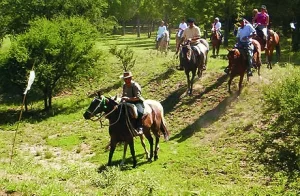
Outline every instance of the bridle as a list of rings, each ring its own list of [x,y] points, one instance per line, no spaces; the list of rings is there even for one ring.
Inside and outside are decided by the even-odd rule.
[[[101,107],[102,103],[104,108],[107,108],[105,100],[105,97],[103,96],[101,96],[101,100],[97,98],[95,98],[95,100],[99,100],[99,103],[92,112],[88,110],[85,112],[87,112],[92,116],[94,116],[94,114],[97,110],[97,109]],[[106,113],[104,113],[98,117],[99,118],[92,120],[95,121],[99,120],[102,128],[103,126],[102,119],[103,117],[106,118],[115,111],[118,107],[119,106],[115,106],[110,112]],[[110,124],[109,126],[111,126],[115,124],[119,121],[121,114],[122,108],[122,104],[121,107],[120,112],[118,118],[115,122]]]

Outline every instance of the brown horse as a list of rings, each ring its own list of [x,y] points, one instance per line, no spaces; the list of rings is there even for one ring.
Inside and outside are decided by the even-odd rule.
[[[121,142],[125,142],[126,145],[129,144],[131,153],[133,160],[133,167],[136,167],[137,164],[134,147],[134,141],[135,131],[137,119],[128,113],[132,108],[126,104],[122,103],[118,104],[114,99],[109,98],[102,95],[98,95],[92,102],[85,113],[83,115],[85,119],[90,119],[94,116],[98,114],[104,113],[105,118],[109,119],[109,133],[111,138],[110,141],[110,149],[108,163],[109,167],[112,163],[112,159],[117,143]],[[150,155],[148,160],[151,161],[154,156],[154,160],[158,160],[158,154],[159,138],[161,133],[163,133],[166,140],[169,138],[169,133],[166,127],[164,118],[163,109],[162,105],[157,101],[151,100],[147,100],[144,103],[145,107],[145,111],[147,107],[148,113],[143,118],[143,131],[145,136],[149,142],[150,146]],[[155,137],[155,148],[153,151],[153,144],[154,144],[151,131]]]
[[[214,57],[219,55],[219,51],[220,47],[222,41],[220,36],[218,32],[215,30],[213,30],[211,36],[211,40],[213,51],[213,55]]]
[[[158,52],[159,50],[162,54],[164,51],[165,55],[167,55],[169,43],[169,34],[166,30],[163,35],[158,41]]]
[[[229,51],[229,52],[227,56],[229,61],[229,63],[228,67],[230,71],[230,78],[228,82],[228,91],[231,92],[231,83],[234,77],[239,76],[240,76],[239,85],[239,92],[241,92],[244,76],[247,69],[248,60],[247,59],[247,55],[244,49],[239,49],[235,48],[227,51]],[[261,59],[261,50],[260,45],[257,40],[252,40],[252,44],[254,45],[254,52],[252,61],[254,68],[256,68],[258,72],[258,75],[260,75]],[[249,80],[249,77],[247,77],[247,80]]]
[[[200,39],[199,50],[199,52],[192,48],[190,41],[188,41],[182,44],[181,47],[180,56],[179,54],[181,64],[184,68],[187,79],[187,83],[188,87],[187,92],[188,95],[192,95],[193,85],[193,83],[197,69],[198,69],[198,75],[199,79],[202,75],[203,69],[203,67],[206,67],[207,63],[207,57],[209,49],[209,47],[208,42],[204,39]],[[201,69],[198,68],[198,65],[200,65]],[[191,77],[190,75],[191,72]]]
[[[253,38],[255,39],[260,43],[262,51],[266,51],[265,52],[267,63],[267,68],[273,69],[272,68],[272,58],[274,49],[275,48],[277,61],[281,60],[280,59],[280,39],[279,34],[272,30],[268,30],[268,35],[267,45],[267,49],[264,47],[266,43],[266,41],[262,38],[263,36],[262,31],[261,33],[258,29],[257,31],[257,35]]]

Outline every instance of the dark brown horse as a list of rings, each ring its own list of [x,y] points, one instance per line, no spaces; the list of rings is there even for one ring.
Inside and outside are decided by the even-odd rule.
[[[280,59],[280,39],[279,34],[272,30],[268,30],[268,35],[267,45],[267,49],[265,49],[265,47],[266,41],[261,37],[263,37],[263,33],[261,31],[257,30],[257,35],[253,38],[255,39],[259,42],[261,46],[261,50],[266,52],[265,53],[267,62],[267,68],[273,69],[272,68],[272,59],[274,48],[276,52],[276,60],[279,61]]]
[[[213,51],[213,55],[214,57],[219,55],[219,51],[222,40],[219,34],[216,30],[213,30],[211,36],[211,40]]]
[[[105,118],[109,119],[109,133],[111,138],[110,141],[110,149],[108,163],[109,167],[112,163],[112,159],[117,143],[121,142],[125,142],[126,145],[129,144],[131,153],[133,160],[133,167],[136,167],[137,164],[134,147],[134,140],[136,124],[136,118],[129,114],[131,107],[124,103],[119,104],[114,100],[110,98],[103,96],[99,96],[94,99],[83,116],[86,119],[90,119],[94,116],[98,114],[104,113]],[[169,133],[166,127],[164,116],[163,108],[161,104],[157,101],[151,100],[147,100],[144,102],[145,106],[145,111],[148,106],[148,112],[143,118],[143,132],[145,136],[149,142],[150,146],[150,155],[148,160],[151,161],[154,156],[154,160],[158,160],[158,154],[159,138],[161,133],[163,133],[166,140],[169,138]],[[155,148],[153,151],[153,144],[154,144],[151,131],[155,137]]]
[[[204,39],[200,39],[201,44],[200,45],[200,53],[193,50],[189,40],[181,45],[180,58],[181,64],[184,68],[187,79],[187,83],[188,87],[187,93],[192,96],[193,84],[193,83],[197,69],[199,64],[201,68],[202,69],[198,70],[198,76],[201,77],[202,75],[203,70],[202,68],[207,65],[207,57],[209,49],[208,42]],[[191,77],[190,75],[191,72]]]
[[[232,49],[227,51],[229,51],[227,56],[229,61],[229,63],[228,67],[230,71],[230,78],[228,82],[228,91],[231,92],[231,83],[234,77],[238,76],[240,77],[239,84],[239,92],[241,92],[244,76],[247,69],[248,60],[247,59],[247,55],[244,49],[239,49],[236,48]],[[252,44],[253,44],[255,49],[254,50],[252,62],[253,63],[253,67],[257,69],[258,73],[259,76],[260,74],[261,60],[261,50],[260,45],[257,40],[252,40]],[[247,80],[249,80],[249,77],[247,77]]]

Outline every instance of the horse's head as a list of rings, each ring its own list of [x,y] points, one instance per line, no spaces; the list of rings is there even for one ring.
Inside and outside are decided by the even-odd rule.
[[[86,111],[83,115],[85,119],[89,119],[94,116],[103,112],[106,113],[110,112],[118,103],[112,99],[106,97],[102,95],[97,95],[99,96],[95,97]]]
[[[183,43],[181,47],[181,57],[186,60],[190,61],[192,56],[192,51],[190,43],[190,41],[187,41]]]
[[[240,53],[238,49],[234,48],[232,49],[228,49],[228,52],[227,57],[229,61],[229,67],[231,67],[235,64],[234,62],[240,57]]]

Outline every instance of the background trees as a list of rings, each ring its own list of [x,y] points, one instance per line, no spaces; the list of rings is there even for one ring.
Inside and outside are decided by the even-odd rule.
[[[16,84],[21,93],[26,87],[28,73],[33,67],[36,73],[35,85],[43,95],[45,109],[52,108],[52,97],[54,93],[68,86],[68,88],[91,68],[96,63],[100,53],[94,52],[93,47],[97,34],[96,28],[85,19],[74,17],[67,19],[63,17],[60,17],[49,20],[44,18],[36,20],[30,23],[30,29],[25,33],[19,35],[12,39],[12,44],[10,49],[3,60],[0,66],[0,71],[3,76],[2,81],[4,85]]]

